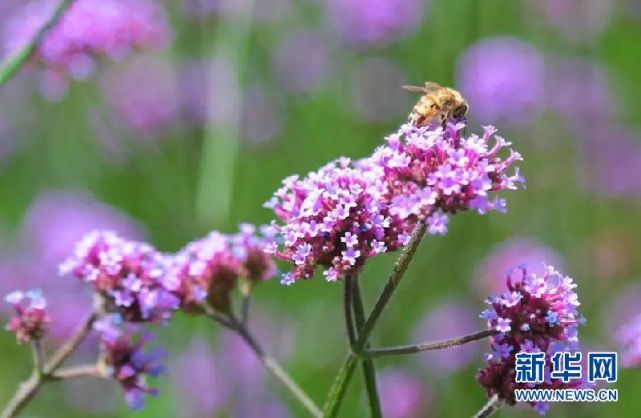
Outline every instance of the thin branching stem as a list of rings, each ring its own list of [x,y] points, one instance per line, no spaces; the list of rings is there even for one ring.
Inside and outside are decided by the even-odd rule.
[[[33,38],[20,49],[8,57],[0,67],[0,86],[4,85],[17,72],[33,53],[49,31],[58,23],[64,14],[75,0],[60,0],[49,19],[44,24],[36,33]]]
[[[44,364],[45,360],[42,343],[42,339],[37,339],[32,341],[31,345],[34,371],[40,374],[43,373]]]
[[[40,371],[35,363],[31,376],[20,384],[17,390],[0,415],[0,418],[12,418],[26,406],[36,395],[44,383],[55,380],[55,373],[68,357],[77,349],[80,344],[87,336],[91,330],[94,323],[97,318],[97,314],[92,312],[72,335],[51,357],[47,362],[43,364]]]
[[[502,403],[498,396],[499,395],[494,394],[488,401],[483,407],[483,408],[476,413],[473,418],[487,418],[491,416],[501,408]]]
[[[263,348],[249,331],[237,318],[230,314],[230,321],[232,325],[232,329],[238,333],[252,350],[256,356],[267,370],[271,372],[280,382],[299,402],[312,416],[317,418],[322,417],[322,413],[320,409],[315,403],[300,387],[289,375],[276,360],[266,354]]]
[[[350,352],[336,376],[327,397],[323,410],[323,418],[335,418],[338,414],[341,405],[347,390],[348,386],[358,362],[356,357]]]
[[[373,361],[365,357],[362,361],[363,374],[366,388],[368,401],[372,418],[382,418],[382,413],[378,393],[375,367]],[[357,328],[360,329],[363,325],[365,321],[365,310],[359,283],[357,276],[353,278],[352,286],[353,290],[352,294],[353,302],[354,317]],[[365,343],[364,349],[369,348],[369,343],[367,340]]]
[[[479,340],[498,334],[499,332],[495,330],[484,330],[446,340],[434,342],[428,342],[410,345],[402,345],[390,347],[371,349],[365,349],[357,355],[362,358],[373,358],[385,356],[412,354],[419,353],[425,351],[431,351],[449,348],[465,344],[470,342]]]
[[[416,251],[424,236],[427,228],[425,222],[419,222],[414,231],[407,246],[403,250],[396,262],[392,272],[385,287],[376,302],[372,311],[364,325],[359,329],[357,341],[353,348],[356,353],[363,349],[373,329],[404,275],[408,267],[416,252]]]
[[[344,294],[344,313],[346,324],[347,333],[349,341],[350,347],[355,343],[356,339],[353,316],[353,310],[352,306],[353,296],[353,277],[350,275],[346,277],[344,285],[345,285]]]
[[[57,380],[62,380],[74,378],[85,377],[102,377],[102,374],[96,364],[85,364],[87,365],[71,366],[73,367],[62,368],[56,371],[51,377],[52,379]]]

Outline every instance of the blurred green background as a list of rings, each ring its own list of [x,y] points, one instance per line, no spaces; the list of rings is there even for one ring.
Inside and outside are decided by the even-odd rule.
[[[94,214],[101,228],[118,218],[163,251],[173,251],[213,229],[235,233],[240,222],[269,223],[274,215],[262,206],[288,174],[305,174],[340,156],[365,157],[403,122],[416,98],[400,91],[399,86],[431,80],[460,89],[471,101],[469,132],[479,132],[482,124],[494,123],[526,160],[521,164],[529,189],[506,193],[508,214],[463,214],[452,218],[447,236],[428,237],[373,335],[373,344],[383,346],[451,336],[451,316],[430,317],[430,312],[455,299],[474,314],[480,311],[488,288],[485,275],[501,274],[509,266],[550,253],[579,284],[578,291],[588,323],[581,331],[584,345],[615,349],[614,330],[638,308],[641,234],[641,156],[641,116],[641,7],[638,0],[540,1],[489,0],[373,1],[271,0],[259,5],[247,0],[230,12],[201,2],[165,2],[173,32],[172,43],[160,51],[137,53],[119,62],[105,60],[88,80],[70,83],[68,90],[54,101],[39,92],[36,69],[26,69],[0,92],[2,158],[0,164],[0,291],[34,285],[54,290],[49,299],[61,298],[73,323],[73,305],[89,298],[79,287],[59,292],[55,260],[41,253],[60,244],[66,251]],[[73,417],[201,417],[306,416],[271,377],[244,371],[239,351],[224,347],[229,335],[206,321],[178,315],[169,327],[154,329],[170,354],[168,375],[155,381],[162,393],[138,413],[128,410],[115,384],[77,383],[48,385],[22,416]],[[339,285],[327,283],[320,277],[285,288],[275,279],[255,289],[252,313],[262,338],[314,399],[321,403],[347,351]],[[470,416],[484,404],[485,396],[474,377],[488,343],[481,340],[473,357],[449,372],[435,371],[429,363],[441,361],[428,355],[382,359],[376,365],[383,376],[406,376],[381,386],[383,401],[393,407],[399,396],[410,406],[391,416],[422,417]],[[617,385],[620,400],[615,404],[553,405],[549,417],[639,416],[641,381],[638,370],[622,370]],[[460,59],[479,42],[506,37],[527,46],[543,66],[541,75],[532,76],[528,67],[483,50],[488,63],[464,65]],[[30,368],[30,350],[16,345],[12,334],[1,333],[0,403],[4,403]],[[362,287],[370,305],[382,287],[394,261],[393,253],[374,259],[363,274]],[[345,400],[342,417],[368,416],[359,372]],[[491,90],[461,82],[467,72],[470,79],[500,78]],[[535,416],[529,408],[504,408],[497,416]],[[484,324],[473,317],[460,332],[480,330]],[[347,29],[341,26],[341,11],[358,16]],[[216,361],[197,363],[211,351]],[[525,89],[523,102],[510,102]],[[126,117],[146,112],[142,120]],[[131,69],[143,72],[126,79]],[[430,332],[416,331],[425,322]],[[493,115],[488,100],[499,108]],[[179,369],[194,370],[194,378]]]

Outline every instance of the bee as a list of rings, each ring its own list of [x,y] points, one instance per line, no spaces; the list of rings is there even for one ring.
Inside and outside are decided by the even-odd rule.
[[[426,81],[423,86],[401,86],[404,90],[421,93],[424,93],[412,110],[407,121],[416,126],[425,126],[430,124],[435,121],[445,124],[447,120],[464,120],[469,107],[462,95],[456,90],[447,87],[443,87],[436,82]]]

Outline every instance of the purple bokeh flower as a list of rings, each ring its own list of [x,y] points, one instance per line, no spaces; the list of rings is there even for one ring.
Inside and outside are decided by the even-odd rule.
[[[40,290],[32,289],[24,292],[17,290],[6,295],[4,300],[14,308],[15,315],[11,317],[6,326],[6,330],[16,334],[17,342],[21,344],[40,339],[46,334],[50,320],[49,316],[46,310],[47,306],[47,302]]]
[[[101,75],[101,87],[102,93],[108,105],[113,111],[118,120],[134,133],[149,137],[162,134],[176,122],[178,116],[179,104],[175,72],[170,62],[159,57],[144,56],[138,57],[122,66],[110,68]]]
[[[492,318],[487,321],[488,328],[501,332],[490,339],[492,352],[485,354],[486,366],[478,371],[477,380],[486,389],[488,396],[498,395],[500,399],[513,406],[516,402],[514,389],[523,388],[555,389],[581,386],[582,381],[547,380],[534,386],[515,382],[515,355],[521,351],[534,352],[544,352],[546,356],[546,376],[551,371],[551,355],[560,351],[575,351],[579,349],[578,326],[585,323],[584,318],[578,313],[577,308],[580,304],[574,290],[576,286],[571,278],[562,275],[550,266],[546,266],[544,275],[529,274],[526,267],[521,267],[522,278],[515,281],[510,273],[506,279],[508,293],[488,298],[487,302],[495,315],[481,314],[484,318]],[[547,405],[538,403],[530,403],[540,413],[547,411]]]
[[[181,110],[189,121],[198,126],[205,125],[209,123],[218,124],[230,123],[237,116],[240,105],[240,91],[239,84],[232,60],[222,55],[201,59],[193,59],[186,62],[181,69],[179,77],[179,91],[181,103]],[[220,97],[225,97],[225,100],[216,100]]]
[[[243,93],[240,111],[240,135],[248,142],[255,145],[267,143],[277,137],[283,129],[285,121],[285,110],[282,98],[265,86],[256,84],[246,89]]]
[[[478,329],[477,313],[469,302],[461,299],[451,299],[436,306],[425,315],[413,335],[414,341],[435,341],[448,339],[471,333]],[[478,345],[467,344],[443,350],[431,351],[420,354],[421,362],[430,373],[440,377],[445,377],[468,365],[479,353]]]
[[[293,93],[304,94],[319,90],[328,80],[332,71],[331,53],[328,43],[314,31],[298,29],[287,33],[275,50],[272,65],[274,76],[280,83],[283,88]]]
[[[517,124],[525,124],[537,116],[542,109],[544,103],[545,75],[544,61],[542,55],[531,45],[519,39],[510,37],[484,38],[467,49],[459,59],[457,66],[457,84],[469,103],[475,118],[492,123],[503,122]]]
[[[350,92],[351,100],[357,116],[361,119],[367,121],[388,121],[397,120],[412,108],[409,102],[410,97],[399,87],[408,83],[406,75],[402,67],[397,63],[391,60],[383,58],[370,57],[363,59],[354,65],[352,69]]]
[[[157,2],[149,0],[79,0],[74,2],[59,22],[38,45],[33,60],[45,68],[45,77],[53,77],[64,84],[64,77],[70,77],[74,79],[85,79],[94,72],[97,59],[101,57],[120,59],[129,54],[133,49],[164,46],[169,41],[170,31],[164,10]],[[27,3],[8,21],[3,34],[4,54],[13,54],[28,43],[51,15],[59,2],[53,0],[34,0]]]
[[[171,290],[167,278],[170,260],[167,256],[159,253],[149,244],[126,240],[111,231],[93,231],[86,235],[76,246],[72,255],[60,265],[60,275],[73,275],[88,284],[105,299],[107,310],[120,313],[124,320],[131,322],[165,322],[180,305],[180,300]]]
[[[625,367],[641,367],[641,314],[639,314],[623,326],[617,331],[616,340],[619,346],[619,351],[621,358],[621,364]]]
[[[384,370],[379,377],[379,390],[383,415],[387,418],[415,418],[424,417],[427,410],[433,402],[431,393],[426,390],[425,386],[420,379],[408,373],[395,370]]]
[[[615,2],[599,0],[530,0],[530,8],[540,13],[548,24],[552,25],[562,36],[571,41],[587,41],[591,40],[600,34],[608,25],[613,12]],[[531,10],[526,11],[532,16],[531,15]]]
[[[631,319],[641,315],[641,306],[639,306],[639,300],[641,300],[641,284],[638,280],[630,284],[625,286],[620,290],[610,299],[604,305],[601,311],[599,327],[603,334],[603,338],[607,341],[615,342],[619,339],[618,332],[629,324],[632,324]]]
[[[195,418],[216,416],[228,404],[232,391],[225,377],[219,371],[217,354],[203,338],[197,338],[188,344],[186,350],[174,358],[173,362],[169,365],[170,370],[169,375],[180,401],[181,414],[186,418]]]
[[[404,38],[411,35],[415,30],[422,19],[426,8],[424,2],[420,0],[324,0],[329,20],[342,38],[347,44],[357,47],[381,46]]]
[[[505,274],[509,273],[515,276],[521,276],[521,270],[514,268],[521,265],[528,265],[528,272],[532,274],[541,275],[546,271],[542,262],[546,261],[560,268],[565,265],[559,253],[542,243],[533,239],[523,238],[513,238],[505,241],[493,248],[490,254],[479,264],[473,277],[472,284],[480,296],[502,292],[505,287]]]
[[[149,333],[141,333],[136,326],[129,325],[123,328],[120,327],[120,320],[117,314],[104,317],[93,326],[100,334],[101,361],[108,375],[118,381],[125,391],[125,398],[131,409],[140,409],[144,404],[145,395],[157,396],[158,389],[149,387],[146,382],[146,377],[156,377],[164,372],[164,366],[160,363],[166,356],[164,350],[158,349],[147,352],[144,347],[154,337]]]

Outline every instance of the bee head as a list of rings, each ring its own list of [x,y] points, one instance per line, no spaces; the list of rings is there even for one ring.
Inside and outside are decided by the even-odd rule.
[[[463,102],[462,104],[457,107],[453,110],[452,115],[455,119],[460,119],[464,118],[468,110],[468,107],[467,103]]]

